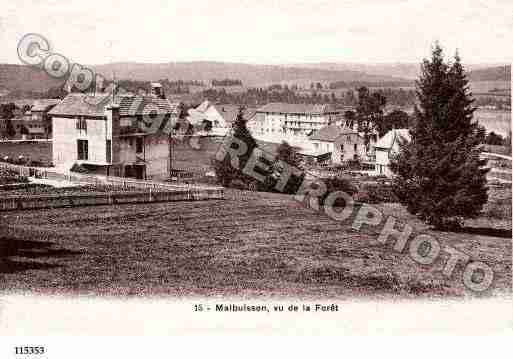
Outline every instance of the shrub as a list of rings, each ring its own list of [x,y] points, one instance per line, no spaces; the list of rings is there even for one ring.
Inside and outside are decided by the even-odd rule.
[[[341,191],[351,196],[357,193],[358,189],[355,185],[346,178],[334,177],[327,177],[320,180],[326,185],[327,190],[325,194],[321,197],[319,199],[321,206],[329,195],[329,194],[337,191]],[[334,207],[341,207],[345,206],[345,201],[341,198],[337,198],[334,203]]]
[[[88,170],[79,164],[75,163],[71,168],[70,171],[73,172],[80,173],[84,173],[82,174],[88,173]]]
[[[24,176],[20,176],[17,172],[11,170],[5,169],[0,169],[0,185],[18,183],[28,183],[28,179]]]
[[[358,193],[357,198],[358,201],[370,204],[385,203],[391,203],[399,201],[394,192],[393,186],[389,184],[381,183],[377,183],[375,184],[370,184],[364,185]]]
[[[244,181],[240,179],[236,179],[232,181],[231,181],[228,187],[241,190],[254,191],[256,191],[258,187],[256,181]]]

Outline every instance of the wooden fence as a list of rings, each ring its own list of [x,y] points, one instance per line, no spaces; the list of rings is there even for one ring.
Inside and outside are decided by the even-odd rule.
[[[29,176],[46,179],[67,181],[84,185],[93,185],[105,187],[112,187],[112,191],[104,192],[81,193],[66,195],[60,194],[12,196],[0,198],[0,211],[6,210],[46,208],[127,203],[140,203],[174,201],[188,201],[218,199],[224,199],[224,188],[220,187],[183,184],[172,184],[150,181],[143,181],[119,177],[90,175],[77,173],[64,174],[53,171],[49,168],[35,167],[29,167],[0,162],[0,168],[8,169],[17,173],[22,176]]]
[[[67,195],[57,194],[22,196],[12,196],[0,198],[0,211],[35,209],[85,206],[124,204],[135,203],[171,202],[180,201],[194,201],[218,199],[224,199],[224,192],[216,190],[208,190],[198,191],[192,190],[154,191],[123,192],[87,193],[80,193]]]

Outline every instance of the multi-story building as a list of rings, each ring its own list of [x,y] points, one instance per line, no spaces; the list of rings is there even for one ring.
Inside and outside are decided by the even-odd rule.
[[[255,137],[266,141],[275,142],[280,142],[284,140],[292,143],[299,144],[306,141],[309,135],[325,126],[336,123],[341,121],[343,115],[341,111],[337,110],[330,105],[324,104],[321,105],[311,104],[270,103],[257,109],[253,120],[248,123],[248,127]]]
[[[53,164],[66,172],[76,164],[93,173],[140,178],[168,177],[170,171],[170,137],[167,131],[162,131],[174,126],[180,115],[180,105],[169,101],[161,96],[109,96],[105,94],[70,94],[48,113],[52,117],[53,137]]]

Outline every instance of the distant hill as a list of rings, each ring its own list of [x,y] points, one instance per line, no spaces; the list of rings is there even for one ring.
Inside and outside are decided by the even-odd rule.
[[[21,91],[27,91],[42,92],[47,90],[52,87],[55,87],[63,83],[63,81],[52,78],[42,71],[27,66],[10,64],[0,64],[0,93],[6,91],[11,92],[16,90]]]
[[[469,77],[471,81],[504,81],[511,82],[511,65],[505,65],[503,66],[499,66],[474,70],[469,73]]]
[[[371,63],[367,64],[359,63],[335,63],[327,62],[325,63],[309,63],[285,65],[285,66],[306,68],[322,70],[341,71],[356,71],[363,72],[370,75],[383,76],[391,76],[406,79],[415,80],[419,77],[421,68],[421,63]],[[489,64],[464,64],[466,70],[469,74],[471,81],[510,81],[511,73],[511,65]]]
[[[237,63],[207,62],[179,62],[175,63],[153,64],[131,63],[118,63],[94,66],[95,70],[110,77],[114,69],[117,77],[138,80],[147,80],[163,78],[189,80],[200,80],[206,83],[213,79],[241,79],[245,87],[262,86],[279,83],[297,83],[347,81],[347,82],[358,81],[374,82],[399,81],[404,79],[391,76],[373,75],[361,71],[318,69],[272,65],[257,65]]]
[[[384,83],[389,82],[402,82],[413,84],[412,80],[417,78],[420,68],[419,64],[409,63],[371,64],[337,63],[299,64],[285,65],[257,65],[237,63],[209,62],[175,62],[158,64],[125,62],[91,66],[94,70],[110,79],[114,71],[118,79],[125,79],[145,81],[153,81],[166,78],[173,80],[197,80],[208,83],[213,79],[240,79],[245,87],[267,86],[271,84],[282,83],[296,83],[304,86],[314,82],[326,83],[339,81],[350,82]],[[63,81],[54,79],[48,76],[42,71],[21,65],[0,64],[0,93],[19,91],[31,91],[42,92],[54,87],[62,85]],[[484,68],[480,65],[470,65],[466,68],[474,69],[469,74],[471,81],[510,81],[511,75],[511,66],[497,66]]]
[[[353,63],[339,63],[327,62],[325,63],[305,63],[285,65],[285,66],[327,70],[336,71],[354,71],[363,72],[371,75],[393,77],[401,78],[411,80],[417,79],[420,72],[420,63],[377,63],[373,64]]]
[[[308,84],[312,82],[321,82],[325,83],[339,81],[353,82],[357,81],[366,82],[379,82],[409,81],[404,79],[391,76],[373,75],[361,71],[345,70],[334,70],[307,68],[272,65],[256,65],[237,63],[207,62],[177,62],[156,64],[127,62],[91,66],[94,70],[110,79],[114,71],[116,78],[145,81],[152,81],[167,78],[171,80],[199,80],[208,83],[213,79],[240,79],[245,87],[264,86],[279,83],[289,83]],[[41,71],[20,65],[12,65],[0,64],[0,90],[44,91],[63,83],[49,77]]]

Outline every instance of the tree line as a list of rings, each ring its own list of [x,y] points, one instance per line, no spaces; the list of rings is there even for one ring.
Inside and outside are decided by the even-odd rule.
[[[297,103],[302,103],[313,104],[324,103],[345,106],[356,106],[358,103],[358,96],[357,91],[350,89],[339,93],[333,92],[330,93],[314,91],[298,91],[297,87],[284,85],[272,85],[266,88],[249,88],[242,92],[229,92],[224,89],[207,89],[202,91],[201,95],[210,101],[222,104],[232,104],[234,103],[252,107],[263,105],[272,102]],[[415,102],[415,90],[410,90],[386,88],[374,90],[378,93],[387,98],[387,103],[391,105],[400,106],[413,106]]]

